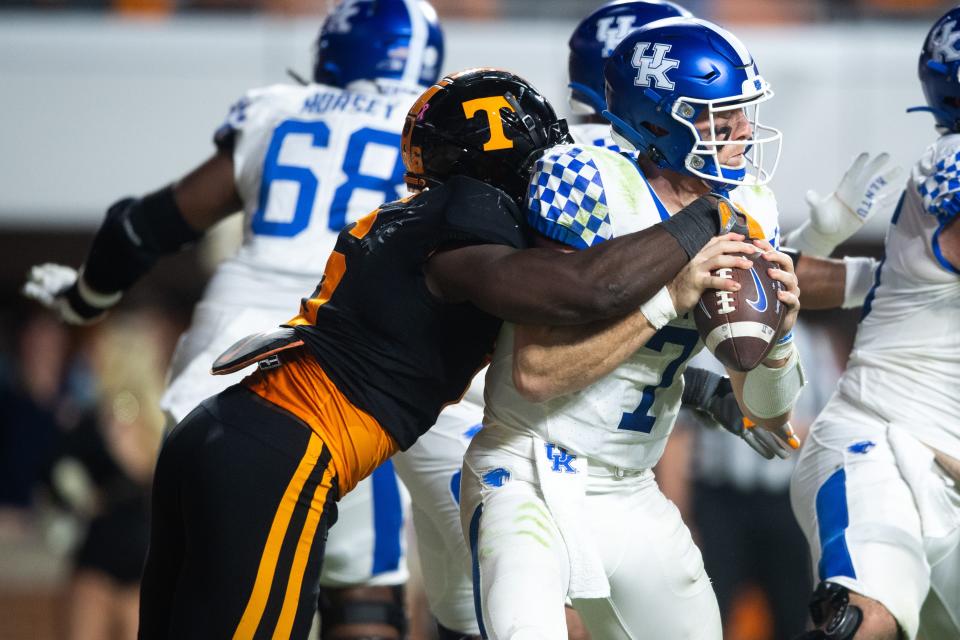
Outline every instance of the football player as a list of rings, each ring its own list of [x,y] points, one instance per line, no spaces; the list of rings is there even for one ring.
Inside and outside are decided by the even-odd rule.
[[[804,284],[804,307],[812,309],[852,308],[861,306],[872,283],[877,261],[866,257],[845,257],[840,260],[828,259],[834,249],[856,233],[871,217],[892,213],[900,188],[902,168],[888,165],[889,155],[882,153],[872,159],[865,153],[860,153],[832,193],[823,198],[811,190],[807,195],[811,216],[800,227],[784,236],[785,250],[794,261],[799,280]],[[600,114],[607,108],[604,92],[603,66],[617,45],[632,32],[659,19],[691,15],[685,8],[665,0],[615,0],[598,8],[579,23],[569,41],[568,67],[571,110],[580,120],[568,127],[575,142],[620,151],[610,135],[610,124]],[[793,449],[783,449],[777,440],[762,430],[745,429],[742,413],[734,398],[729,381],[707,370],[691,367],[686,371],[683,404],[702,412],[745,441],[765,458],[787,457]]]
[[[456,75],[429,89],[407,114],[403,144],[407,183],[424,192],[384,207],[342,230],[320,283],[286,331],[242,341],[214,363],[217,371],[228,372],[262,361],[258,372],[201,404],[176,427],[163,445],[154,479],[152,539],[141,594],[141,633],[145,636],[250,637],[257,633],[303,637],[312,614],[325,534],[336,515],[336,502],[391,454],[410,445],[435,422],[442,406],[458,398],[490,349],[502,317],[518,322],[574,324],[627,314],[669,281],[707,242],[722,231],[714,197],[700,197],[667,221],[574,255],[527,249],[517,205],[524,197],[530,164],[542,149],[567,139],[565,125],[536,91],[510,73],[479,69]],[[152,258],[157,245],[138,242],[141,216],[120,214],[107,221],[97,238],[111,242],[113,267],[124,271]],[[709,286],[730,291],[735,285],[721,278],[709,278]],[[117,295],[88,283],[96,296]],[[86,264],[88,271],[101,256],[92,252]],[[655,249],[667,249],[668,255],[654,257]]]
[[[816,629],[802,636],[808,640],[957,638],[960,634],[960,442],[960,240],[958,195],[960,191],[960,28],[960,9],[952,9],[935,22],[924,41],[919,60],[919,77],[928,105],[916,109],[932,112],[939,135],[914,166],[887,231],[884,257],[866,301],[849,363],[833,397],[813,426],[792,478],[791,495],[794,512],[808,540],[818,581],[810,606]]]
[[[575,327],[503,326],[487,378],[484,429],[473,438],[464,462],[461,518],[473,554],[476,602],[486,638],[565,638],[564,601],[570,598],[594,638],[721,638],[718,606],[698,552],[675,507],[658,491],[651,469],[660,457],[679,408],[684,364],[702,346],[691,313],[717,266],[749,268],[749,260],[729,253],[744,250],[742,244],[718,236],[696,255],[677,277],[624,319]],[[529,190],[527,219],[542,243],[571,251],[603,246],[614,237],[661,223],[706,192],[725,192],[744,211],[751,238],[775,238],[777,205],[766,187],[779,153],[780,132],[760,123],[755,110],[773,95],[744,46],[735,36],[706,21],[680,17],[655,22],[624,38],[605,67],[607,108],[603,115],[613,123],[613,138],[629,155],[587,145],[565,144],[549,149],[536,163]],[[791,331],[799,307],[797,282],[790,258],[759,239],[745,251],[761,251],[781,268],[768,272],[783,285],[775,303],[788,307],[776,345],[762,365],[745,374],[730,372],[734,390],[751,419],[787,439],[789,413],[804,382]],[[704,79],[702,68],[714,69],[715,76]]]
[[[54,305],[65,320],[92,321],[120,299],[120,292],[151,266],[156,258],[196,239],[212,224],[236,211],[244,211],[244,241],[237,254],[218,266],[174,355],[162,406],[175,424],[204,399],[239,381],[244,375],[211,377],[209,367],[218,354],[247,334],[280,324],[290,317],[290,301],[314,289],[340,229],[385,201],[392,201],[405,193],[399,140],[406,112],[422,90],[437,80],[443,59],[444,38],[432,6],[418,0],[347,1],[337,5],[324,22],[317,40],[312,82],[304,86],[276,85],[247,92],[231,109],[224,125],[215,133],[216,154],[180,181],[142,198],[122,200],[113,206],[79,278],[73,269],[48,265],[35,268],[26,291]],[[403,529],[405,495],[389,460],[339,503],[339,525],[328,540],[320,601],[323,637],[401,638],[404,634],[403,583],[408,579]],[[132,268],[120,271],[115,263],[124,257],[111,252],[125,250],[112,236],[131,233]]]
[[[846,257],[841,260],[826,260],[836,247],[853,235],[872,217],[892,213],[901,187],[902,168],[889,165],[889,154],[882,153],[873,158],[861,152],[833,192],[824,198],[811,190],[807,195],[811,215],[799,228],[785,235],[784,243],[795,262],[798,277],[804,285],[804,307],[809,309],[852,308],[860,306],[871,286],[877,261],[863,257]],[[610,125],[601,115],[606,108],[602,68],[619,42],[637,29],[659,19],[691,15],[685,8],[665,0],[616,0],[600,7],[581,21],[569,41],[570,110],[581,120],[568,128],[575,142],[620,150],[610,136]]]

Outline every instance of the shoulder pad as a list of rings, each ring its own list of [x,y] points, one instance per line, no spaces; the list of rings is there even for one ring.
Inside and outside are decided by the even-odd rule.
[[[450,178],[443,185],[430,189],[436,196],[443,195],[443,232],[438,242],[461,241],[503,244],[517,248],[524,248],[526,244],[521,215],[517,206],[505,192],[484,182],[466,176],[458,175]]]
[[[527,223],[546,237],[579,249],[590,247],[612,237],[613,230],[610,221],[608,204],[596,157],[607,156],[619,158],[618,154],[602,148],[577,145],[562,145],[548,149],[535,164],[528,190],[527,207]]]
[[[611,131],[609,124],[584,123],[585,124],[570,125],[569,132],[575,143],[582,145],[588,145],[606,148],[615,151],[619,151],[619,148],[613,140],[610,133]]]
[[[743,185],[734,189],[729,193],[728,197],[747,218],[748,228],[751,238],[760,238],[768,240],[776,249],[779,245],[779,213],[777,201],[773,190],[765,185]]]
[[[232,152],[236,141],[236,135],[246,127],[250,119],[250,112],[268,102],[271,96],[280,95],[285,95],[291,90],[302,90],[302,88],[288,85],[277,84],[261,88],[249,90],[235,102],[231,106],[224,121],[217,129],[214,134],[213,141],[219,151]]]
[[[928,174],[916,176],[917,189],[926,212],[936,217],[942,224],[956,216],[960,211],[960,139],[960,135],[949,135],[942,138],[935,144],[931,161],[932,166],[926,167]]]

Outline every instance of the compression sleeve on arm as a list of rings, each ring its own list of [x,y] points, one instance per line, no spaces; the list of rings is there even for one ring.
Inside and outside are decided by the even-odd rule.
[[[82,291],[84,286],[94,294],[109,294],[124,291],[146,273],[161,256],[174,253],[203,235],[194,230],[184,218],[174,198],[172,185],[139,199],[129,198],[118,201],[109,208],[104,221],[94,239],[82,272],[81,281],[77,287]]]
[[[704,196],[699,198],[680,211],[661,223],[661,227],[673,236],[684,251],[689,259],[695,255],[715,236],[721,232],[716,199],[708,196]]]

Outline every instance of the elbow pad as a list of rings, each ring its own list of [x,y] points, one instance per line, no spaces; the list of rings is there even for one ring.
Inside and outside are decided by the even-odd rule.
[[[792,410],[806,381],[798,351],[791,341],[786,364],[778,368],[771,368],[761,364],[746,374],[743,390],[743,401],[747,409],[756,417],[762,419],[774,418]]]
[[[82,271],[83,284],[95,292],[106,294],[124,291],[146,273],[161,256],[174,253],[202,236],[185,221],[174,199],[172,185],[139,199],[126,198],[115,203],[108,209],[105,219],[95,237]]]

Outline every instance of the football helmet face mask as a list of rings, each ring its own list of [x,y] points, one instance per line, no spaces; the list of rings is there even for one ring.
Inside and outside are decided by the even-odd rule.
[[[918,74],[928,106],[910,108],[907,112],[926,111],[932,113],[935,119],[937,128],[941,133],[960,132],[960,8],[954,8],[937,20],[926,37],[918,62]]]
[[[663,0],[616,0],[600,7],[581,21],[570,38],[568,66],[571,110],[578,115],[599,115],[606,107],[604,88],[603,66],[618,44],[632,32],[651,22],[665,18],[692,15],[677,4]]]
[[[443,60],[444,40],[435,9],[425,0],[341,0],[325,19],[315,46],[314,82],[340,87],[344,87],[358,80],[385,80],[408,86],[429,86],[437,80]]]
[[[780,131],[761,123],[759,117],[760,105],[774,95],[746,48],[733,34],[707,21],[690,18],[670,18],[652,23],[628,36],[617,48],[605,66],[607,108],[602,115],[612,123],[614,139],[626,149],[633,148],[643,153],[658,166],[704,179],[716,192],[723,193],[741,184],[766,184],[773,177],[779,158],[782,135]],[[720,123],[739,118],[740,111],[749,125],[748,135],[740,136]],[[721,164],[721,149],[729,145],[744,148],[733,164]],[[697,122],[704,122],[705,133],[698,131]]]
[[[558,144],[571,142],[565,121],[559,118],[547,100],[525,80],[507,71],[486,68],[463,71],[446,77],[423,93],[408,113],[402,133],[401,152],[406,169],[405,180],[410,190],[419,190],[442,183],[453,175],[465,175],[488,183],[502,190],[520,204],[524,200],[531,166],[544,149]]]

